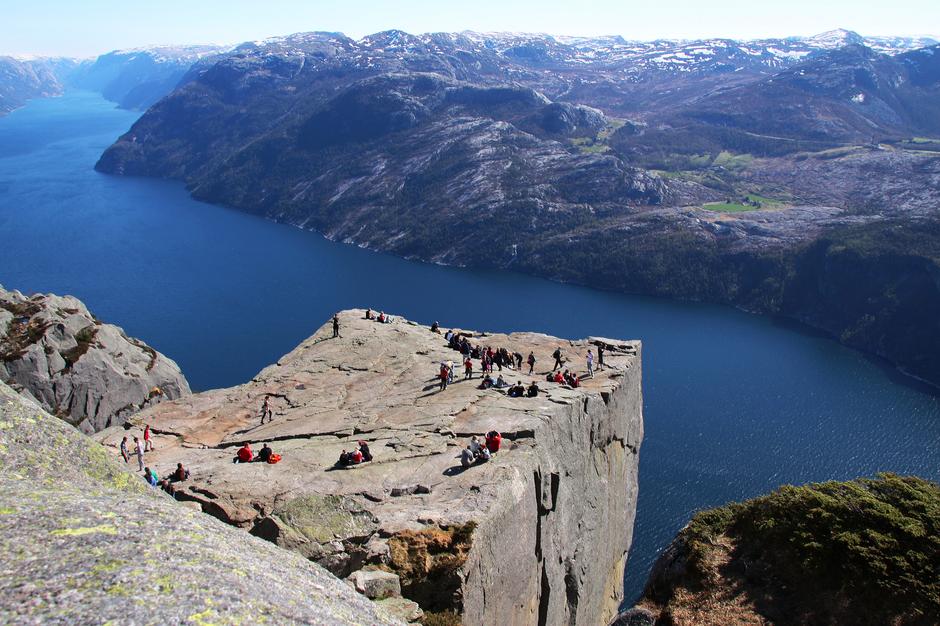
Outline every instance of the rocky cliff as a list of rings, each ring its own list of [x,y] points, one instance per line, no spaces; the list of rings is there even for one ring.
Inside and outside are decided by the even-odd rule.
[[[316,565],[174,501],[113,461],[101,446],[0,382],[0,569],[0,624],[226,624],[265,623],[288,624],[399,624]]]
[[[243,386],[202,393],[148,408],[133,418],[136,426],[148,423],[157,435],[155,452],[147,453],[148,462],[167,472],[181,462],[192,471],[192,478],[174,489],[177,498],[198,502],[204,511],[308,557],[342,577],[376,568],[397,574],[403,594],[431,612],[458,612],[466,624],[598,624],[613,615],[622,596],[622,580],[636,506],[638,453],[642,435],[640,344],[603,338],[571,342],[531,333],[505,335],[470,333],[472,342],[537,356],[534,376],[504,368],[508,383],[539,381],[544,391],[535,398],[509,398],[504,390],[478,388],[480,362],[474,360],[475,378],[464,382],[460,359],[439,333],[401,319],[385,325],[366,319],[362,310],[339,313],[341,336],[335,339],[327,326]],[[565,365],[583,374],[585,351],[605,345],[607,366],[577,389],[543,381],[556,345],[572,360]],[[502,448],[490,462],[463,470],[457,457],[473,435],[480,437],[494,428],[505,436]],[[248,441],[258,450],[265,441],[284,459],[278,463],[232,464],[237,449]],[[347,469],[333,467],[342,450],[353,450],[360,439],[368,442],[375,460]],[[441,361],[458,362],[456,381],[440,392],[436,378]],[[107,445],[116,446],[125,432],[118,429],[99,435]],[[263,398],[269,398],[274,420],[260,424]]]
[[[940,485],[918,478],[883,474],[879,478],[783,487],[769,495],[698,513],[661,556],[654,568],[639,606],[621,615],[616,626],[723,626],[729,624],[835,624],[929,626],[940,622]]]
[[[119,327],[103,323],[90,313],[84,304],[75,297],[37,294],[28,298],[17,291],[8,291],[0,287],[0,380],[39,401],[45,409],[88,433],[121,423],[129,416],[144,407],[189,394],[189,385],[175,363],[138,339],[128,337]]]

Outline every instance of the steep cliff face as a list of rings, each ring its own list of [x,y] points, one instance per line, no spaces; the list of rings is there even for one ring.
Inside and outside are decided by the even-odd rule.
[[[104,623],[217,624],[265,623],[288,624],[400,624],[316,565],[171,500],[113,461],[101,446],[0,382],[0,551],[0,624],[100,624]]]
[[[190,393],[189,385],[175,363],[138,339],[128,337],[119,327],[103,323],[92,315],[81,301],[73,297],[40,294],[28,297],[17,291],[7,291],[0,287],[0,380],[38,400],[45,409],[88,433],[122,423],[130,415],[144,407]]]
[[[344,578],[365,568],[385,569],[398,575],[403,594],[431,612],[456,611],[466,624],[595,624],[610,618],[619,603],[636,502],[638,451],[643,434],[639,343],[604,338],[571,342],[531,333],[504,335],[471,334],[471,343],[534,354],[538,362],[533,376],[504,366],[507,383],[539,381],[543,391],[535,398],[511,398],[501,389],[478,389],[480,361],[474,360],[475,378],[464,381],[460,355],[438,334],[402,319],[380,325],[357,310],[339,313],[341,338],[326,327],[243,386],[193,395],[147,409],[133,418],[136,425],[148,423],[157,434],[156,451],[148,454],[148,462],[168,471],[181,461],[193,476],[173,489],[177,498],[199,502],[204,511],[302,554]],[[607,367],[576,389],[543,381],[556,345],[572,360],[565,365],[583,374],[585,351],[605,345]],[[491,461],[463,470],[458,457],[471,438],[495,429],[504,435],[503,446]],[[244,442],[252,442],[256,453],[264,441],[284,458],[278,463],[232,464],[234,453]],[[341,451],[354,449],[360,439],[367,441],[375,460],[347,469],[333,466]],[[457,362],[456,380],[441,392],[436,377],[440,362]],[[274,419],[260,424],[262,400],[268,396]],[[103,442],[116,446],[124,432],[102,433]]]

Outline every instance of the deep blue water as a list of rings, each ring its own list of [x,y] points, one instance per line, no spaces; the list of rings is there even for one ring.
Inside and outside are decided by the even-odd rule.
[[[626,585],[628,600],[640,592],[652,559],[697,509],[767,492],[781,484],[857,477],[890,470],[940,480],[940,398],[877,362],[813,333],[727,308],[608,293],[497,272],[466,271],[410,262],[327,241],[315,234],[191,200],[179,183],[105,176],[92,171],[98,155],[138,117],[86,92],[55,99],[38,100],[0,120],[0,285],[25,291],[69,293],[80,297],[101,319],[118,324],[176,360],[196,390],[242,383],[307,337],[337,309],[369,306],[422,321],[501,331],[532,330],[573,338],[594,335],[643,339],[646,437],[641,450],[640,502]]]

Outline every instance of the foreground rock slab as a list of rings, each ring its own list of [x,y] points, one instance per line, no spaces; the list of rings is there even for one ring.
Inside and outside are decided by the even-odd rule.
[[[468,333],[472,343],[537,357],[533,376],[504,367],[507,383],[538,381],[543,391],[535,398],[509,398],[504,390],[480,389],[480,362],[474,359],[474,379],[464,381],[460,355],[428,328],[400,319],[385,325],[366,319],[364,310],[339,313],[341,337],[333,338],[329,324],[243,386],[201,393],[146,409],[132,419],[137,428],[149,423],[157,435],[155,451],[147,453],[146,462],[166,475],[182,462],[192,477],[171,487],[177,498],[199,502],[205,512],[308,557],[343,578],[361,569],[384,569],[399,575],[403,595],[430,612],[456,611],[466,624],[598,624],[612,617],[621,598],[623,575],[636,506],[638,453],[642,435],[640,343],[598,338],[572,342],[534,333],[492,334]],[[586,350],[596,350],[604,345],[606,366],[576,389],[544,381],[557,346],[569,360],[564,366],[584,375]],[[491,429],[503,433],[503,446],[490,462],[462,469],[458,456],[472,435],[481,437]],[[263,441],[284,458],[278,463],[232,463],[236,450],[248,441],[257,453]],[[375,460],[345,470],[333,466],[343,450],[352,451],[360,439],[368,442]],[[436,378],[441,362],[455,361],[456,380],[441,392]],[[114,452],[125,431],[116,429],[98,435]],[[274,419],[260,423],[263,398],[268,397]]]
[[[113,461],[100,446],[0,382],[0,570],[0,624],[26,624],[397,624],[385,612],[313,563],[177,503]]]
[[[141,341],[127,336],[121,328],[99,321],[81,301],[74,297],[38,294],[28,297],[17,291],[6,291],[0,285],[0,380],[35,399],[48,411],[89,434],[122,422],[134,412],[163,400],[177,398],[190,393],[189,385],[176,363]]]

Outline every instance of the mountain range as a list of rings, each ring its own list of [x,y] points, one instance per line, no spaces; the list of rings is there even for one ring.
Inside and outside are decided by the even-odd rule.
[[[335,240],[422,260],[478,268],[506,268],[607,289],[713,301],[798,319],[855,346],[888,358],[921,378],[940,384],[940,158],[940,45],[932,38],[865,38],[846,30],[816,36],[743,42],[728,40],[630,42],[619,38],[577,38],[522,34],[439,33],[420,35],[390,30],[355,40],[338,33],[301,33],[179,58],[179,82],[103,155],[96,168],[104,172],[184,180],[193,196],[320,232]],[[153,85],[149,99],[175,79],[142,80],[139,75],[107,97],[143,103],[127,85]],[[111,68],[132,66],[133,53],[108,58]]]

